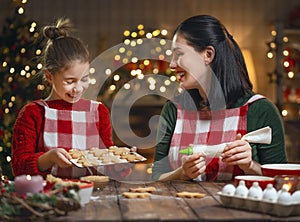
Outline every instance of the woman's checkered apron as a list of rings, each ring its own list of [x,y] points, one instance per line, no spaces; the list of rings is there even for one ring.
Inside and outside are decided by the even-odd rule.
[[[237,108],[214,111],[211,112],[210,118],[202,119],[201,116],[208,116],[203,114],[202,111],[191,111],[182,109],[180,105],[177,106],[177,117],[176,124],[172,138],[169,153],[169,161],[173,170],[181,166],[182,164],[182,156],[179,151],[186,148],[191,144],[198,145],[217,145],[223,143],[228,143],[234,141],[238,133],[244,136],[247,132],[247,113],[249,104],[257,100],[264,98],[262,95],[254,95],[242,106]],[[206,157],[206,169],[205,174],[199,176],[198,180],[231,180],[235,175],[244,174],[242,170],[236,166],[229,166],[222,162],[220,157],[214,157],[210,158]]]
[[[74,104],[74,106],[78,105],[75,110],[61,110],[50,108],[46,102],[41,100],[36,102],[45,108],[45,121],[43,137],[44,146],[46,151],[57,148],[65,148],[66,150],[73,149],[85,150],[94,147],[104,147],[104,146],[100,137],[97,125],[99,125],[98,102],[87,100],[81,100],[82,103]],[[51,174],[64,178],[77,178],[89,174],[86,169],[81,169],[77,167],[64,168],[60,168],[56,166],[53,166]]]

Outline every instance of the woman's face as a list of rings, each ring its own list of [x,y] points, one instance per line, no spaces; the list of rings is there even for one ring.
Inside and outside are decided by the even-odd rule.
[[[54,74],[52,74],[46,71],[46,77],[48,81],[52,86],[52,91],[50,97],[49,95],[49,100],[60,99],[70,103],[75,103],[81,98],[83,94],[87,89],[89,85],[89,63],[82,63],[79,61],[75,61],[70,64],[64,69]]]
[[[187,41],[183,36],[179,34],[175,34],[173,38],[172,45],[173,57],[169,67],[174,70],[175,70],[176,74],[181,86],[186,89],[204,89],[208,85],[209,77],[210,66],[205,61],[205,50],[201,52],[196,51],[192,46],[188,45]]]

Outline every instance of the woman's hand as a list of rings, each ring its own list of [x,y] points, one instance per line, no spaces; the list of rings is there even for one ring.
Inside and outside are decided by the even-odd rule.
[[[247,141],[241,140],[242,137],[240,133],[236,136],[236,140],[231,143],[227,144],[221,156],[223,162],[229,165],[237,165],[245,172],[246,172],[250,169],[253,164],[252,155],[252,149],[250,145]]]
[[[183,164],[182,166],[183,174],[191,179],[197,178],[200,175],[205,172],[206,166],[206,161],[205,156],[201,153],[197,153],[189,156],[184,156],[183,159]]]
[[[44,171],[48,169],[54,165],[56,165],[62,168],[64,168],[72,166],[72,164],[70,161],[71,157],[72,158],[68,152],[65,149],[61,148],[55,148],[57,149],[52,149],[48,151],[39,157],[38,162],[39,167],[40,171]]]

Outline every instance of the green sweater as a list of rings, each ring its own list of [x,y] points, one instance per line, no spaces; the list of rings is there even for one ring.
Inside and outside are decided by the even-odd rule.
[[[267,99],[260,99],[249,105],[247,116],[247,133],[267,126],[270,126],[272,130],[272,140],[271,144],[250,144],[252,148],[252,159],[261,164],[276,163],[286,163],[287,161],[285,149],[284,130],[282,120],[277,108],[276,108],[272,102]],[[161,174],[172,171],[171,170],[168,160],[168,155],[171,141],[177,118],[177,108],[175,104],[170,101],[168,101],[164,106],[161,113],[158,128],[157,142],[155,154],[152,178],[157,181]],[[252,95],[248,95],[243,98],[238,100],[236,104],[232,108],[240,107],[245,104]]]

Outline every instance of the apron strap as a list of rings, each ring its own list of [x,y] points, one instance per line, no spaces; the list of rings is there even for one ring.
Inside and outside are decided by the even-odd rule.
[[[46,101],[42,100],[37,100],[33,102],[37,104],[45,107],[46,105],[48,108],[48,103],[47,105]]]
[[[253,95],[250,99],[249,97],[249,100],[244,104],[247,105],[245,104],[250,104],[258,100],[266,98],[265,96],[258,94]]]

